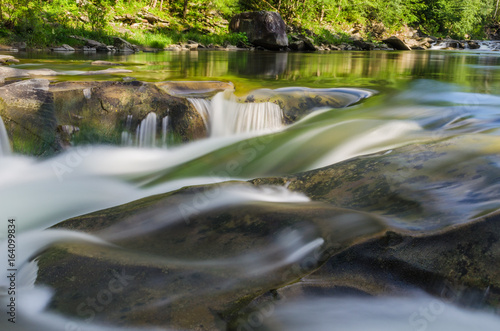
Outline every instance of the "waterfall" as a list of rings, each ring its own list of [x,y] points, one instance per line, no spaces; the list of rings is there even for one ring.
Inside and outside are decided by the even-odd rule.
[[[131,128],[131,124],[133,116],[134,115],[127,115],[127,117],[125,129],[126,130],[122,131],[121,142],[123,146],[128,146],[132,145],[132,136],[130,132]]]
[[[201,116],[207,130],[209,130],[209,117],[211,112],[212,106],[210,100],[198,98],[187,98],[187,100],[191,103]]]
[[[11,153],[11,147],[10,149],[9,139],[2,119],[0,116],[0,156],[5,155],[7,155]]]
[[[156,136],[157,116],[153,111],[147,115],[145,119],[143,119],[137,129],[136,141],[138,141],[138,147],[156,147]]]
[[[167,133],[168,119],[169,121],[168,116],[165,116],[162,120],[162,145],[163,147],[167,147]]]
[[[207,101],[201,103],[200,99],[191,99],[190,101],[198,110],[200,114],[205,111],[201,108],[207,109],[210,116],[210,135],[213,137],[227,136],[240,133],[280,129],[283,125],[283,112],[279,106],[271,102],[255,103],[240,103],[236,101],[236,97],[233,94],[227,99],[223,91],[214,96],[211,103]]]

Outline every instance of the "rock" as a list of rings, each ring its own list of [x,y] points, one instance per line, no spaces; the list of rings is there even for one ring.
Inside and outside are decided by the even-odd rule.
[[[472,49],[478,49],[482,46],[476,41],[473,41],[471,40],[466,42],[469,48]]]
[[[66,44],[63,44],[63,45],[59,47],[54,48],[50,49],[55,52],[74,52],[75,50],[74,48]]]
[[[185,99],[171,95],[156,85],[137,81],[123,82],[102,81],[86,82],[63,82],[50,85],[48,80],[40,79],[34,79],[16,83],[12,83],[0,88],[0,116],[4,119],[8,133],[14,143],[14,152],[36,155],[49,155],[59,151],[69,144],[72,135],[76,143],[101,143],[120,144],[122,131],[127,120],[127,115],[132,115],[135,128],[149,112],[155,112],[159,118],[169,116],[170,130],[179,140],[186,142],[206,137],[207,133],[203,119],[193,105]],[[205,90],[198,90],[198,96],[213,94],[206,83],[199,86]],[[186,83],[180,81],[181,87],[175,89],[175,82],[169,84],[172,90],[182,90]],[[78,127],[79,131],[65,131],[60,128]],[[161,133],[161,120],[158,129]],[[233,87],[229,82],[226,87]]]
[[[278,104],[284,113],[285,120],[287,124],[293,123],[304,116],[308,114],[316,108],[321,107],[341,108],[346,107],[372,95],[372,91],[357,89],[320,89],[298,88],[282,88],[274,90],[266,89],[260,89],[253,91],[248,95],[240,98],[239,102],[270,102]]]
[[[202,325],[205,330],[226,330],[225,326],[246,303],[256,296],[294,281],[318,267],[324,258],[357,241],[365,241],[386,228],[378,218],[317,203],[302,202],[293,206],[273,205],[251,202],[221,207],[225,217],[220,217],[220,210],[198,213],[179,218],[171,218],[167,225],[161,215],[167,211],[177,211],[179,207],[218,189],[221,199],[232,192],[252,192],[260,195],[273,188],[257,188],[243,181],[207,186],[186,188],[175,192],[150,197],[121,206],[78,217],[59,224],[55,228],[76,230],[93,233],[110,240],[121,248],[71,243],[58,245],[46,251],[37,259],[39,268],[37,282],[54,288],[55,296],[51,304],[51,308],[74,316],[82,299],[73,293],[78,293],[84,297],[96,297],[96,292],[108,285],[111,269],[134,278],[134,282],[126,286],[114,302],[100,316],[109,323],[120,323],[167,327],[176,330],[190,330]],[[283,261],[283,255],[289,254],[294,247],[294,242],[311,242],[320,237],[325,256],[316,256],[314,252],[303,252],[292,261]],[[150,232],[147,224],[164,224]],[[138,302],[145,304],[139,311],[132,308]],[[192,263],[175,263],[189,258]],[[209,261],[221,261],[212,267]],[[259,255],[249,254],[258,250]],[[286,272],[294,266],[294,272]]]
[[[399,38],[395,36],[390,36],[392,37],[383,40],[384,44],[385,43],[396,50],[411,50],[411,48],[404,42]]]
[[[19,61],[14,56],[6,55],[0,55],[0,64],[18,63]]]
[[[157,86],[171,95],[185,97],[210,97],[216,94],[216,93],[228,90],[234,90],[234,86],[232,82],[210,81],[166,81],[162,82],[156,83]]]
[[[130,14],[124,14],[126,15],[121,15],[114,16],[114,20],[117,21],[119,21],[131,25],[129,24],[135,23],[135,18]]]
[[[91,62],[91,65],[102,66],[121,66],[124,64],[112,62],[106,61],[99,60]]]
[[[353,44],[361,50],[372,51],[375,47],[373,43],[369,43],[362,40],[355,40],[354,39]]]
[[[21,78],[41,76],[55,76],[61,74],[51,69],[21,69],[6,67],[0,67],[0,78]]]
[[[268,49],[275,50],[286,48],[288,45],[288,40],[286,32],[286,26],[280,15],[276,12],[260,11],[258,12],[245,12],[237,15],[232,18],[229,27],[229,31],[238,33],[242,32],[246,34],[249,42],[257,46],[261,46]]]
[[[199,45],[196,43],[188,43],[190,44],[186,44],[185,47],[191,51],[195,51],[198,50]]]
[[[79,74],[80,76],[99,75],[104,75],[122,73],[129,73],[133,72],[132,70],[122,69],[113,68],[109,68],[104,70],[90,71],[86,71]]]
[[[92,49],[95,48],[97,52],[98,51],[103,51],[107,52],[109,51],[113,51],[113,48],[103,43],[83,37],[73,35],[69,37],[82,41],[83,41],[87,44],[84,45],[88,47],[88,49]]]
[[[138,52],[139,50],[139,48],[135,45],[134,45],[123,39],[119,37],[113,37],[114,43],[114,47],[120,52]]]
[[[6,85],[0,88],[0,116],[4,120],[6,129],[10,138],[13,143],[13,152],[20,152],[38,156],[49,155],[60,150],[62,146],[58,143],[56,135],[57,123],[52,95],[49,91],[49,81],[45,79],[31,79]]]

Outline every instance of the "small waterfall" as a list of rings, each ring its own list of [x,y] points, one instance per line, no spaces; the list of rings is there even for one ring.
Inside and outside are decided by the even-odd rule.
[[[136,142],[138,138],[138,147],[156,147],[156,136],[157,116],[153,111],[147,115],[145,119],[143,119],[137,129]]]
[[[134,115],[127,115],[127,117],[125,129],[122,133],[121,140],[121,144],[124,146],[128,146],[132,145],[132,136],[130,131],[131,129],[131,124],[133,116]]]
[[[11,153],[11,149],[8,136],[2,119],[0,116],[0,156],[4,155],[8,155]]]
[[[201,116],[207,130],[209,130],[209,117],[212,109],[212,105],[210,101],[210,100],[198,98],[187,98],[188,101],[193,105],[200,115]]]
[[[240,103],[236,101],[236,97],[233,94],[227,99],[223,92],[219,92],[212,100],[211,114],[211,136],[224,136],[241,133],[270,130],[277,130],[283,126],[283,112],[278,105],[270,102],[256,103]]]
[[[162,145],[163,147],[167,147],[167,134],[168,120],[169,120],[168,116],[165,116],[162,120]]]

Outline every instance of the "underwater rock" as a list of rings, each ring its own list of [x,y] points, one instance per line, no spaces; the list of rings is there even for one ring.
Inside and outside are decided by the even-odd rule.
[[[37,283],[52,287],[56,292],[51,308],[72,316],[84,318],[79,312],[86,299],[98,297],[117,274],[128,280],[119,293],[114,294],[113,304],[105,306],[102,312],[96,316],[98,321],[121,325],[152,325],[172,327],[176,329],[224,329],[237,312],[257,296],[295,281],[314,270],[328,257],[355,242],[365,240],[384,230],[385,226],[379,218],[363,213],[340,209],[317,202],[309,202],[300,195],[285,196],[283,202],[254,201],[246,198],[238,203],[227,203],[228,198],[246,192],[260,197],[266,194],[271,199],[285,191],[271,188],[255,188],[252,184],[241,182],[230,182],[216,185],[186,188],[175,192],[150,197],[127,204],[74,218],[58,224],[54,227],[90,232],[116,245],[111,247],[70,243],[54,246],[37,258],[39,269]],[[201,197],[211,199],[218,208],[204,210],[194,202]]]
[[[162,82],[156,83],[156,86],[170,94],[175,96],[186,97],[210,97],[214,95],[219,92],[227,90],[234,90],[234,86],[232,82],[210,81],[166,81]]]

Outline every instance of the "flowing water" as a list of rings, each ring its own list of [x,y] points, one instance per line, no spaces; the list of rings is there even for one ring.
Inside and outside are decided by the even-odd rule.
[[[93,69],[89,63],[98,58],[121,62],[134,73],[94,76],[91,79],[114,79],[128,75],[144,81],[185,80],[221,80],[234,82],[236,92],[222,92],[207,99],[189,97],[188,101],[197,108],[209,133],[207,138],[184,144],[168,146],[170,118],[148,113],[137,128],[131,127],[132,117],[126,118],[120,146],[89,144],[72,147],[57,155],[43,159],[12,153],[4,125],[0,120],[0,227],[2,271],[8,270],[9,219],[16,220],[16,325],[11,324],[4,313],[0,321],[1,330],[113,330],[226,329],[251,330],[332,330],[378,330],[499,330],[500,318],[492,306],[473,311],[467,302],[459,304],[411,287],[395,296],[369,296],[357,292],[338,295],[321,292],[274,301],[246,315],[233,315],[231,303],[242,310],[255,296],[298,282],[313,270],[302,267],[304,263],[318,268],[325,260],[316,253],[338,249],[388,228],[426,235],[500,210],[500,56],[495,53],[469,50],[465,53],[441,51],[411,52],[349,52],[321,54],[229,52],[204,52],[140,54],[122,56],[96,55],[91,59],[82,55],[18,54],[22,62],[15,68],[50,68],[66,75],[50,77],[55,80],[90,79],[72,74]],[[235,98],[263,88],[269,94],[291,93],[307,89],[319,95],[342,91],[363,100],[343,108],[316,107],[293,124],[285,124],[284,109],[272,102],[239,103]],[[144,199],[142,204],[152,207],[143,211],[141,203],[127,211],[116,209],[107,217],[95,216],[90,233],[48,228],[70,218]],[[61,254],[61,267],[77,270],[69,275],[62,269],[40,275],[39,267],[48,268],[42,252],[58,243],[90,265],[77,262],[70,266]],[[340,178],[328,178],[329,186],[316,182],[308,184],[293,174],[334,165],[346,170]],[[353,175],[364,177],[367,181],[383,178],[384,184],[358,200],[348,200],[355,188],[343,186]],[[377,196],[384,187],[398,196],[403,206],[419,205],[402,211]],[[5,311],[10,299],[8,277],[0,278],[0,300]],[[264,177],[287,177],[283,180],[256,187],[242,181]],[[359,169],[350,159],[375,160],[370,168]],[[121,281],[124,288],[113,293],[111,285],[114,280]],[[64,279],[73,285],[54,288],[45,284],[66,284]],[[368,206],[372,195],[382,202]],[[166,202],[152,204],[163,193]],[[96,297],[100,307],[87,303]],[[57,299],[71,303],[58,305]]]

